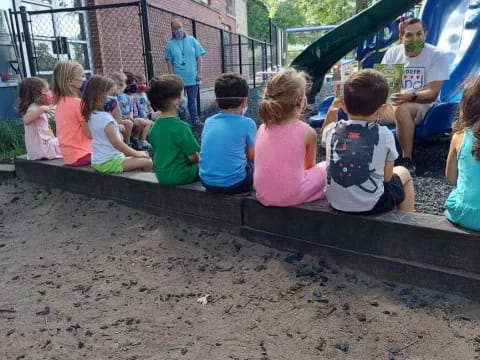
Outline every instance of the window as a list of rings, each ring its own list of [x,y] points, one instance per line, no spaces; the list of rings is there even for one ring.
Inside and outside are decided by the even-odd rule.
[[[198,0],[199,2],[205,4],[206,5],[210,5],[210,0]]]
[[[0,10],[0,87],[9,86],[16,83],[17,75],[14,69],[18,67],[16,60],[15,52],[12,44],[11,37],[7,23],[9,20],[4,17],[4,12]]]
[[[226,11],[228,15],[235,16],[235,0],[226,0]]]

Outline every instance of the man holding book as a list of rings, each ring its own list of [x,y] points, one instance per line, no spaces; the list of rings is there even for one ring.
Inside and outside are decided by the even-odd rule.
[[[382,64],[389,65],[396,65],[400,64],[404,66],[401,91],[391,95],[392,106],[381,123],[395,124],[397,128],[397,137],[403,152],[403,156],[398,162],[409,169],[413,173],[415,173],[415,165],[412,159],[414,134],[415,126],[422,122],[429,109],[437,102],[443,82],[449,79],[449,65],[446,55],[434,46],[425,43],[427,33],[424,22],[417,18],[410,18],[401,25],[401,43],[389,49],[382,60]]]

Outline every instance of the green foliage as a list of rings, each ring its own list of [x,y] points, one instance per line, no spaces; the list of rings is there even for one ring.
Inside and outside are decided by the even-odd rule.
[[[307,22],[306,13],[299,11],[298,0],[286,0],[279,3],[273,18],[274,22],[282,29],[292,28],[297,27],[301,27],[306,26]]]
[[[269,41],[269,12],[262,0],[247,0],[247,8],[248,30],[248,35],[253,38],[261,40]]]
[[[26,152],[24,141],[24,129],[23,122],[18,119],[13,120],[8,120],[0,123],[0,160],[7,160],[19,155],[25,154]]]

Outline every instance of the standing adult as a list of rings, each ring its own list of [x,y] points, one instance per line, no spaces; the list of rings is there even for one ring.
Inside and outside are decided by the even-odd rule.
[[[188,100],[188,109],[192,124],[197,125],[202,125],[198,117],[197,98],[202,77],[202,57],[206,52],[198,41],[193,37],[186,34],[180,19],[175,19],[171,22],[172,38],[167,42],[165,53],[165,58],[167,65],[169,74],[176,74],[183,79],[185,85],[184,89]],[[179,115],[182,120],[186,121],[186,110],[182,110]]]
[[[404,70],[401,93],[392,94],[393,106],[382,122],[395,124],[397,129],[396,134],[403,153],[403,157],[398,164],[406,167],[415,174],[415,165],[412,159],[415,126],[421,123],[429,109],[437,102],[443,82],[449,79],[449,66],[447,56],[434,46],[425,43],[427,32],[424,22],[417,18],[410,18],[401,25],[400,32],[401,43],[389,49],[381,62],[388,65],[399,64],[404,64]]]

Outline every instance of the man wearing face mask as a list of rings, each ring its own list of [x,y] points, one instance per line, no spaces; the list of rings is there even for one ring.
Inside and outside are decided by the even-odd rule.
[[[169,74],[178,74],[186,84],[184,89],[188,99],[188,109],[192,124],[197,125],[202,125],[198,117],[197,100],[199,88],[202,78],[202,57],[206,52],[198,41],[193,37],[186,34],[182,23],[178,18],[171,22],[172,39],[168,41],[165,51],[165,61],[166,59]],[[181,120],[186,121],[186,111],[182,111],[180,115]]]
[[[397,129],[396,135],[403,152],[403,157],[397,161],[398,165],[402,165],[408,168],[410,172],[415,173],[415,165],[412,159],[414,135],[415,126],[421,123],[429,109],[437,102],[443,82],[449,79],[449,65],[446,55],[434,46],[425,43],[427,33],[424,22],[417,18],[410,18],[401,25],[400,44],[389,49],[382,60],[382,64],[404,64],[404,73],[402,81],[402,91],[391,95],[393,105],[381,122],[387,124],[395,124]]]

